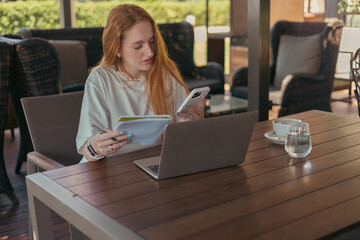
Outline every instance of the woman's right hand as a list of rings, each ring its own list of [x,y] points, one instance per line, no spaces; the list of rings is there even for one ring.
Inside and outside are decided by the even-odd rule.
[[[132,141],[131,140],[132,134],[127,134],[126,135],[124,131],[114,131],[110,129],[104,129],[105,133],[100,133],[96,134],[93,138],[90,139],[90,144],[98,155],[103,155],[107,156],[114,153],[127,144]],[[90,159],[86,156],[87,160],[93,161],[95,160],[90,158]]]
[[[198,105],[195,107],[189,107],[187,106],[183,108],[183,111],[179,112],[176,113],[178,117],[179,117],[184,120],[188,121],[195,120],[203,119],[206,105],[205,98],[203,97],[200,101]]]

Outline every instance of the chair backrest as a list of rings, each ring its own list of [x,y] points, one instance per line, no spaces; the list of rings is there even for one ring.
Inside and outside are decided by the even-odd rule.
[[[20,40],[9,39],[10,41],[15,42],[16,47],[14,67],[14,73],[10,79],[9,88],[18,120],[20,126],[23,121],[26,124],[20,100],[23,97],[38,96],[55,94],[59,93],[59,87],[60,67],[58,58],[54,47],[45,40],[36,38]]]
[[[59,92],[60,66],[58,57],[55,48],[46,40],[38,38],[30,38],[32,39],[16,40],[12,39],[11,41],[16,42],[15,63],[15,70],[10,80],[9,88],[20,131],[20,138],[21,138],[17,164],[15,171],[19,172],[23,161],[26,161],[26,157],[27,153],[33,151],[33,147],[31,141],[20,99],[24,97],[48,95],[60,93]]]
[[[182,74],[185,78],[195,78],[195,65],[193,57],[194,43],[194,31],[192,25],[185,21],[178,23],[173,23],[157,24],[163,37],[169,53],[169,57],[176,62]],[[49,40],[78,40],[86,42],[86,52],[88,68],[95,66],[100,61],[103,54],[102,39],[103,27],[94,27],[90,28],[75,28],[53,29],[29,29],[23,28],[19,30],[17,34],[24,38],[30,38],[37,37]]]
[[[25,39],[25,38],[29,38],[36,37],[43,38],[49,40],[78,40],[86,42],[86,50],[87,64],[88,68],[94,67],[101,59],[103,54],[102,41],[102,36],[104,28],[102,27],[92,27],[90,28],[73,28],[51,29],[29,29],[23,28],[18,31],[18,35]]]
[[[352,76],[355,87],[354,91],[354,95],[357,101],[358,107],[358,113],[360,118],[360,47],[355,53],[350,62]]]
[[[319,70],[319,74],[324,74],[326,79],[329,79],[330,84],[333,84],[333,80],[338,53],[339,45],[340,44],[341,32],[338,34],[337,30],[342,28],[343,26],[341,22],[326,23],[324,22],[300,22],[278,21],[273,27],[271,31],[271,36],[272,58],[270,68],[270,83],[273,84],[274,80],[275,73],[279,47],[280,41],[281,36],[285,34],[295,36],[307,36],[316,34],[321,33],[323,40],[322,48],[321,65]]]
[[[46,40],[37,38],[23,40],[17,44],[16,49],[18,59],[20,64],[18,65],[23,72],[25,78],[20,80],[19,84],[23,84],[26,96],[37,96],[54,94],[59,93],[60,64],[55,48]]]
[[[169,56],[177,65],[184,78],[196,78],[195,65],[193,57],[194,45],[194,30],[191,24],[184,21],[179,23],[163,24],[158,24],[159,29],[163,37],[165,42],[168,49]]]
[[[0,41],[0,117],[0,157],[2,157],[3,149],[4,131],[7,117],[8,95],[8,90],[10,75],[10,69],[12,60],[14,56],[14,46],[9,44],[5,42]],[[1,36],[0,39],[1,41]]]
[[[8,95],[8,90],[10,74],[10,68],[11,62],[15,52],[14,46],[5,42],[1,41],[1,36],[0,39],[0,193],[6,193],[8,194],[14,191],[8,177],[5,166],[4,159],[3,151],[4,141],[4,131],[7,117]]]
[[[81,160],[82,156],[77,153],[75,138],[77,134],[83,95],[83,91],[68,93],[45,96],[29,97],[21,99],[27,122],[33,144],[34,150],[66,166],[78,163]]]

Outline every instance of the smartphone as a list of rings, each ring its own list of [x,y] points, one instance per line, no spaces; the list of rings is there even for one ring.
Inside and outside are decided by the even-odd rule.
[[[182,111],[184,106],[196,107],[199,103],[202,97],[204,97],[209,93],[210,89],[209,87],[203,87],[201,88],[197,88],[192,90],[188,96],[184,101],[177,111],[177,112],[181,112]]]

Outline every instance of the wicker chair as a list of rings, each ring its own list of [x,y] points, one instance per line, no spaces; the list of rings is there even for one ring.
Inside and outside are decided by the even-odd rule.
[[[4,148],[4,132],[6,121],[7,116],[8,96],[8,91],[9,81],[11,70],[11,63],[13,59],[15,51],[15,46],[7,43],[0,36],[0,193],[4,193],[8,195],[9,199],[11,200],[14,205],[19,203],[18,199],[15,194],[12,186],[9,180],[6,169],[4,161],[3,146]]]
[[[176,62],[182,74],[187,85],[190,90],[201,87],[208,86],[211,88],[210,94],[224,94],[224,72],[223,68],[219,63],[211,62],[204,66],[198,67],[195,65],[193,57],[194,51],[194,31],[192,25],[186,22],[180,22],[182,23],[162,24],[158,24],[158,25],[168,49],[169,57]]]
[[[20,99],[24,97],[47,95],[59,93],[59,78],[60,70],[59,61],[56,53],[54,47],[45,40],[37,38],[31,38],[33,39],[17,40],[12,40],[16,42],[16,61],[15,66],[16,68],[14,76],[10,80],[9,89],[13,103],[20,131],[20,147],[15,172],[20,174],[21,165],[26,159],[27,153],[33,151],[33,148],[29,132]]]
[[[360,118],[360,47],[356,52],[352,58],[350,62],[351,68],[352,77],[355,85],[354,94],[357,101],[358,107],[358,113]]]
[[[295,22],[281,21],[275,24],[271,32],[272,59],[270,67],[270,90],[281,90],[273,85],[274,81],[280,38],[284,34],[296,36],[306,36],[321,33],[323,41],[322,48],[321,65],[317,74],[294,74],[283,92],[282,97],[281,107],[279,111],[279,117],[313,109],[317,109],[327,111],[331,111],[330,100],[334,79],[334,75],[338,53],[343,24],[339,22],[329,24],[322,22]],[[231,91],[233,96],[242,97],[247,96],[247,68],[238,69],[234,76]]]

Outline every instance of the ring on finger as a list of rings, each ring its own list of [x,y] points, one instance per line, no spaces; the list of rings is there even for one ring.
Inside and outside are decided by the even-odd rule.
[[[113,147],[114,146],[110,145],[109,150],[112,151],[113,151]]]

